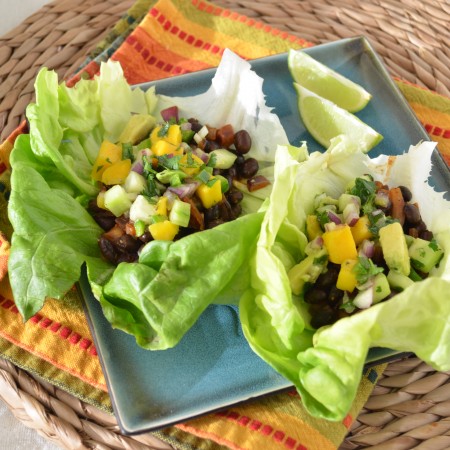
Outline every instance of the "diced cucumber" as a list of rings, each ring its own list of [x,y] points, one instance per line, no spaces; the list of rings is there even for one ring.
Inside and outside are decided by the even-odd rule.
[[[170,212],[169,217],[170,222],[183,227],[187,227],[189,225],[190,217],[190,204],[179,199],[175,199]]]
[[[156,209],[156,205],[152,204],[142,195],[138,195],[136,199],[133,203],[130,208],[130,218],[133,222],[137,222],[139,220],[147,224],[152,223],[152,216],[156,215],[157,213]]]
[[[124,189],[129,193],[141,193],[146,187],[146,181],[145,177],[133,171],[130,171],[123,185]]]
[[[384,273],[379,273],[374,277],[373,292],[373,303],[375,304],[389,296],[391,293],[391,289],[387,278]]]
[[[217,149],[210,152],[210,157],[215,157],[215,163],[214,167],[218,169],[228,169],[232,167],[237,157],[237,155],[225,149]]]
[[[340,212],[344,212],[344,211],[347,206],[347,205],[352,204],[356,206],[360,207],[361,201],[359,197],[355,195],[344,193],[339,196],[338,203],[338,207]]]
[[[422,272],[427,273],[434,267],[438,264],[444,253],[441,247],[434,241],[427,241],[419,238],[415,238],[413,243],[410,245],[408,250],[412,266],[416,269]]]
[[[399,272],[392,270],[390,270],[387,276],[387,279],[391,288],[396,290],[400,290],[400,291],[404,290],[414,283],[409,277]]]
[[[104,204],[105,208],[112,212],[116,217],[119,217],[129,209],[132,203],[128,196],[128,195],[124,188],[120,185],[116,185],[109,189],[105,193],[104,200]]]

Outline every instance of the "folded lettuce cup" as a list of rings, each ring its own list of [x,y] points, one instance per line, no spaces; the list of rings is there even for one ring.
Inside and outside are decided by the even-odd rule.
[[[448,295],[450,287],[450,227],[450,203],[427,183],[431,168],[431,156],[436,144],[429,142],[419,143],[400,156],[384,156],[374,159],[355,150],[343,135],[334,140],[326,153],[314,152],[302,160],[290,148],[281,146],[276,150],[275,181],[263,222],[255,254],[251,262],[251,287],[241,299],[240,312],[244,333],[253,350],[296,386],[306,407],[313,415],[333,420],[343,420],[354,399],[370,347],[382,347],[414,353],[438,370],[448,370],[450,366],[450,303]],[[366,293],[374,294],[373,284],[360,285],[353,293],[344,292],[344,300],[340,299],[342,315],[324,326],[314,321],[307,295],[321,273],[328,272],[322,255],[317,249],[324,249],[326,260],[334,250],[328,241],[327,227],[317,242],[308,238],[308,219],[317,212],[318,198],[339,199],[343,193],[349,195],[357,177],[375,184],[409,188],[412,194],[411,203],[419,206],[421,216],[433,238],[430,246],[440,250],[430,271],[414,282],[405,274],[410,283],[392,290],[392,294],[376,300]],[[389,216],[374,234],[382,230],[392,246],[397,237],[391,228],[399,227],[399,220]],[[345,230],[336,240],[339,256],[346,252],[345,233],[350,227],[331,223],[329,230]],[[396,247],[394,262],[383,262],[386,273],[395,266],[395,272],[402,272]],[[359,264],[358,276],[365,270],[377,274],[372,265]],[[345,260],[352,258],[360,263],[359,254],[344,255]],[[401,236],[407,248],[413,238]],[[332,216],[336,222],[345,219],[338,208],[339,219]],[[358,291],[366,294],[362,299],[354,294]],[[315,261],[305,269],[307,260]],[[346,284],[342,290],[354,290]],[[334,261],[342,268],[344,261]]]

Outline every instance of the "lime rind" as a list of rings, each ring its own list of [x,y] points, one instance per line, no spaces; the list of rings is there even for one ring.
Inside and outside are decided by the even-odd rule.
[[[302,50],[295,50],[291,49],[288,54],[288,67],[294,81],[320,96],[331,101],[340,107],[352,113],[362,110],[368,103],[371,99],[372,95],[360,85],[347,78],[316,60]]]
[[[326,148],[328,148],[332,139],[342,134],[347,136],[362,152],[366,153],[379,143],[383,138],[383,136],[356,116],[327,99],[316,94],[298,83],[294,82],[294,86],[297,92],[298,98],[298,108],[304,124],[309,133],[322,145]]]

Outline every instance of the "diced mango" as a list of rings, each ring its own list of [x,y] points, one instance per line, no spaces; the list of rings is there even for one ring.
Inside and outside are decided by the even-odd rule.
[[[114,163],[104,170],[101,180],[105,185],[109,186],[124,183],[131,169],[131,159],[126,159]]]
[[[165,155],[167,154],[182,155],[183,151],[181,147],[172,144],[164,140],[159,140],[154,143],[152,143],[151,150],[154,155],[159,156]]]
[[[216,179],[217,181],[212,184],[202,184],[197,188],[196,192],[202,203],[204,207],[208,209],[217,204],[222,200],[222,196],[221,185],[220,180]],[[212,181],[215,177],[211,177]]]
[[[350,260],[350,259],[343,262],[340,269],[336,285],[338,289],[350,292],[353,292],[357,284],[356,276],[353,269],[358,260]]]
[[[91,174],[91,178],[96,181],[101,181],[103,173],[108,167],[122,159],[122,150],[121,146],[116,145],[109,141],[104,140],[101,145],[95,162],[92,169]]]
[[[189,155],[185,153],[179,161],[180,169],[189,176],[197,175],[200,171],[201,166],[205,163],[196,155],[191,153]]]
[[[329,255],[329,260],[333,263],[338,264],[342,264],[345,260],[357,258],[357,250],[350,227],[346,224],[336,225],[334,229],[324,232],[322,236],[324,243]]]
[[[173,124],[168,127],[167,133],[161,136],[160,134],[163,127],[160,125],[156,126],[152,131],[150,135],[150,138],[152,145],[161,140],[165,141],[173,145],[178,146],[182,143],[182,134],[181,129],[179,125]]]
[[[172,241],[175,237],[179,230],[179,226],[167,220],[164,221],[158,222],[149,225],[149,230],[152,236],[156,240],[161,240]]]
[[[182,136],[181,129],[179,125],[174,124],[174,125],[169,126],[169,129],[166,137],[165,138],[168,142],[173,144],[174,145],[178,146],[181,144],[182,140]]]
[[[351,232],[356,245],[358,245],[366,239],[370,240],[373,236],[369,228],[370,224],[369,218],[365,215],[360,217],[356,223],[352,228],[351,226]]]
[[[156,206],[156,211],[157,215],[163,216],[167,216],[168,208],[167,209],[168,202],[168,198],[163,196],[158,199]]]
[[[320,224],[316,215],[308,215],[306,219],[306,229],[307,233],[308,241],[312,241],[313,240],[317,237],[322,235],[323,233]]]

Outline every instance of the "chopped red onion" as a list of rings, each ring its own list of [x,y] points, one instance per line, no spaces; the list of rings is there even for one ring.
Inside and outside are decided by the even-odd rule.
[[[375,245],[372,241],[365,239],[361,244],[359,248],[359,254],[368,258],[372,258],[374,254],[375,249]]]
[[[328,217],[333,223],[337,224],[341,224],[342,222],[342,221],[338,214],[337,214],[333,211],[332,210],[328,210],[327,213]]]
[[[160,113],[164,121],[166,121],[166,122],[172,119],[174,119],[177,123],[179,118],[178,115],[178,107],[176,106],[171,106],[173,107],[169,107],[161,111]]]
[[[380,189],[376,194],[375,196],[374,203],[379,207],[386,208],[388,207],[390,203],[389,194],[387,190]]]
[[[201,159],[205,164],[208,163],[209,159],[209,155],[205,152],[199,148],[198,147],[194,149],[193,153]]]
[[[143,174],[143,165],[142,161],[137,160],[132,164],[131,169],[131,171],[133,171],[141,175]]]
[[[191,183],[182,184],[178,186],[171,186],[167,188],[167,191],[170,191],[176,194],[180,199],[187,198],[191,198],[195,192],[200,183],[195,181]]]
[[[344,222],[350,226],[354,226],[359,219],[360,212],[360,208],[358,203],[356,202],[349,202],[345,207],[343,211],[343,214]]]
[[[367,289],[363,291],[360,291],[354,299],[353,302],[354,305],[361,309],[366,309],[370,307],[372,305],[373,301],[373,291],[372,287]]]

